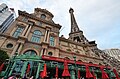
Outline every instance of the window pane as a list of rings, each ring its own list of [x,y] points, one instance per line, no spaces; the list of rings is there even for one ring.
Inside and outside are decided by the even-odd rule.
[[[22,20],[22,21],[27,22],[28,20],[28,18],[24,17]]]
[[[15,32],[14,32],[12,36],[16,38],[20,35],[23,30],[23,28],[22,27],[18,27]]]
[[[46,17],[46,15],[45,14],[41,14],[41,19],[45,19]]]
[[[50,37],[50,46],[54,46],[54,37]]]
[[[32,42],[35,42],[39,43],[40,41],[40,40],[42,33],[39,31],[34,31],[31,39]]]
[[[36,52],[33,50],[29,50],[24,53],[26,55],[36,55]]]

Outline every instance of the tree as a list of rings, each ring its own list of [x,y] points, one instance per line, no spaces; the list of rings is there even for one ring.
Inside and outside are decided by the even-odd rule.
[[[5,53],[7,52],[0,49],[0,66],[4,61],[5,63],[6,59],[10,58],[9,57],[7,53]]]

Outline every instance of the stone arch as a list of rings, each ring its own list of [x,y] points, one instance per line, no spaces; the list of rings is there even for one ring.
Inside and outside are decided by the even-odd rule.
[[[32,50],[36,52],[36,55],[39,55],[38,49],[37,51],[35,48],[27,48],[23,50],[21,54],[23,54],[25,52],[29,50]]]

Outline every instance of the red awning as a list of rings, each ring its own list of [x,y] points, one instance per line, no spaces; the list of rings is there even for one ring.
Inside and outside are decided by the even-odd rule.
[[[86,64],[86,78],[93,78],[93,76],[90,71],[89,68],[88,64],[87,66]]]
[[[56,65],[56,72],[55,77],[58,78],[58,67]]]
[[[109,78],[106,72],[105,72],[103,67],[100,67],[100,69],[102,73],[102,79],[109,79]]]
[[[27,73],[31,72],[30,71],[30,64],[28,64],[26,72]]]
[[[40,74],[41,78],[47,77],[47,69],[46,64],[44,64],[44,68],[42,72]]]
[[[115,74],[117,79],[120,79],[118,75],[116,70],[114,68],[113,70],[114,74]]]
[[[0,72],[1,72],[4,66],[4,63],[2,63],[2,65],[0,67]]]
[[[78,79],[80,79],[80,70],[78,70]]]
[[[68,65],[66,59],[64,62],[64,69],[62,75],[63,77],[68,76],[70,76],[70,74],[68,70]]]

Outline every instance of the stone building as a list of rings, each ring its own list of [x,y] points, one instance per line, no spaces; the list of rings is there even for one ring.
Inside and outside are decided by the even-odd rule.
[[[53,20],[54,15],[50,12],[48,10],[39,8],[35,8],[34,11],[34,13],[28,13],[25,11],[18,11],[19,15],[10,27],[5,33],[0,35],[0,48],[3,50],[7,51],[7,52],[11,57],[17,54],[18,55],[41,56],[42,56],[43,60],[49,61],[48,60],[54,61],[58,61],[62,62],[62,58],[63,59],[67,60],[72,63],[73,61],[74,60],[79,63],[84,63],[84,65],[89,64],[92,66],[98,66],[96,67],[103,66],[105,67],[105,62],[104,64],[103,59],[98,50],[97,45],[95,42],[96,41],[90,41],[84,36],[83,32],[78,26],[73,13],[75,11],[71,8],[70,7],[69,14],[70,12],[71,22],[71,31],[69,34],[69,38],[67,39],[64,37],[63,36],[59,37],[59,33],[61,28],[61,25],[55,23]],[[54,60],[52,60],[52,56]],[[74,79],[76,78],[72,78],[70,79]],[[75,58],[76,56],[76,60]],[[74,73],[73,74],[74,76]]]
[[[112,57],[113,57],[119,61],[120,61],[120,49],[107,49],[103,50],[104,52]]]

